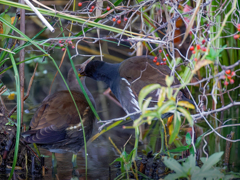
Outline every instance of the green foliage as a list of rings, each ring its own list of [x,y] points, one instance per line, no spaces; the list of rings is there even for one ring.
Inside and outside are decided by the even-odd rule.
[[[170,131],[169,145],[170,144],[177,138],[180,129],[181,123],[181,118],[180,113],[181,113],[185,116],[188,121],[189,124],[192,128],[193,124],[193,120],[188,110],[184,109],[183,107],[193,108],[192,107],[193,105],[185,101],[181,101],[177,104],[175,100],[175,96],[176,94],[177,93],[173,94],[174,91],[179,91],[179,89],[174,88],[170,87],[173,82],[173,77],[166,76],[166,82],[168,87],[162,87],[158,84],[153,84],[145,86],[140,92],[139,95],[139,99],[138,99],[140,110],[141,108],[142,113],[141,117],[137,120],[134,121],[134,127],[137,127],[143,123],[151,123],[151,121],[155,118],[156,118],[160,119],[162,115],[166,113],[170,113],[170,112],[174,114],[173,127],[173,131]],[[151,99],[151,97],[150,97],[146,99],[147,95],[151,92],[156,89],[160,89],[158,104],[154,110],[149,110],[147,109],[150,103]],[[168,99],[165,103],[163,101],[167,99]]]
[[[6,35],[10,32],[11,28],[5,24],[3,22],[3,27],[2,25],[3,30],[3,34]],[[9,23],[11,23],[11,19],[9,15],[7,14],[5,14],[1,17]],[[3,41],[5,38],[4,37],[0,37],[1,40]]]
[[[173,158],[163,157],[164,161],[163,161],[166,166],[172,170],[176,172],[165,177],[165,180],[171,180],[179,178],[185,178],[197,180],[212,179],[210,180],[215,179],[217,180],[221,178],[224,178],[224,174],[218,169],[212,167],[220,160],[220,159],[223,154],[223,152],[217,152],[219,153],[215,153],[208,158],[209,159],[203,158],[201,158],[202,163],[203,161],[203,165],[201,168],[197,166],[196,165],[196,160],[194,156],[190,155],[186,160],[186,161],[181,164]]]
[[[119,158],[115,159],[111,164],[115,163],[116,162],[120,162],[121,166],[121,172],[129,171],[132,166],[133,161],[132,160],[133,154],[134,154],[136,149],[134,149],[128,154],[125,150],[125,148]]]
[[[222,54],[221,54],[223,50],[228,46],[226,45],[225,45],[221,48],[216,50],[212,48],[210,48],[210,50],[208,54],[206,55],[206,59],[214,61],[217,60],[215,59],[222,56]]]

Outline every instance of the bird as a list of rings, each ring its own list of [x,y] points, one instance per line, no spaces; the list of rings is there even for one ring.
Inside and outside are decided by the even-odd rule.
[[[79,115],[68,90],[63,90],[47,96],[43,101],[40,106],[35,113],[31,120],[29,130],[23,133],[22,134],[23,138],[26,143],[35,143],[40,146],[52,152],[52,163],[53,169],[57,167],[57,163],[55,153],[64,153],[69,152],[73,153],[72,160],[72,165],[75,170],[77,166],[76,158],[79,151],[84,144],[84,139],[83,134],[82,125],[80,121]],[[82,121],[85,133],[86,141],[91,137],[94,121],[95,123],[95,116],[90,107],[86,99],[81,90],[76,77],[72,68],[68,71],[68,84],[81,116]],[[90,100],[95,108],[95,102],[91,94],[86,87],[85,82],[85,77],[79,75],[82,83]],[[75,65],[76,70],[79,72],[86,64]]]
[[[81,75],[86,76],[98,81],[103,81],[109,86],[111,90],[122,106],[127,115],[130,114],[131,119],[135,120],[140,116],[137,112],[141,112],[138,103],[138,96],[141,89],[147,85],[152,84],[159,84],[162,86],[167,87],[165,80],[166,76],[171,74],[171,70],[166,64],[158,66],[152,61],[157,58],[152,56],[147,55],[145,56],[137,56],[131,57],[125,60],[120,63],[109,63],[102,61],[97,60],[89,61],[85,67],[85,69],[82,69],[80,73]],[[192,100],[188,99],[189,94],[185,89],[181,89],[176,97],[180,100],[187,101],[193,104]],[[147,96],[152,98],[151,102],[158,102],[159,90],[154,90]],[[180,85],[179,81],[175,76],[173,81],[172,86]],[[171,116],[171,114],[167,113],[162,115],[162,119]],[[161,58],[158,58],[157,61],[159,62],[163,62]]]

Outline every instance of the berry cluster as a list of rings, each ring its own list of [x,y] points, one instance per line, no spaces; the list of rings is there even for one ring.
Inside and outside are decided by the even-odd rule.
[[[234,71],[231,72],[231,70],[226,70],[225,73],[227,74],[222,77],[225,79],[224,84],[226,87],[229,83],[232,84],[234,83],[234,80],[231,78],[236,75]]]
[[[93,11],[95,7],[93,4],[89,10],[89,12],[93,12]],[[80,7],[83,5],[82,2],[79,2],[78,5]]]
[[[59,45],[62,49],[62,51],[65,51],[66,50],[65,46],[69,44],[70,45],[72,45],[72,48],[76,48],[75,47],[72,42],[71,40],[66,40],[65,42],[61,40],[58,41],[60,45]]]
[[[159,62],[157,61],[158,57],[156,55],[153,60],[154,64],[155,62],[157,66],[162,65],[166,65],[167,64],[166,61],[167,59],[165,57],[163,58],[162,59],[163,62]],[[162,50],[159,50],[159,53],[162,53]],[[168,55],[170,54],[166,54],[166,57],[170,56]]]
[[[234,39],[239,39],[240,35],[236,34],[232,37],[234,37]],[[238,24],[237,27],[238,31],[240,31],[240,24]]]
[[[117,20],[117,24],[121,24],[121,18],[118,17],[114,17],[112,19],[113,22],[115,22]],[[124,21],[127,21],[128,19],[127,17],[124,17]],[[117,19],[118,19],[118,20]]]
[[[197,44],[196,46],[197,51],[202,50],[204,52],[206,52],[207,48],[204,46],[199,45],[201,44]],[[195,54],[196,53],[195,48],[194,46],[192,46],[188,49],[190,49],[191,52],[192,50],[192,54]],[[204,38],[202,41],[202,45],[203,45],[207,42],[206,41]],[[195,61],[199,60],[195,57],[194,60]]]

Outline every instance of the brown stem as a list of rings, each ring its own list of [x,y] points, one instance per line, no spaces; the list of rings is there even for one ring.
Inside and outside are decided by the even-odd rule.
[[[23,113],[24,107],[23,109],[24,103],[24,78],[25,80],[24,67],[25,63],[21,63],[19,66],[20,83],[21,105],[22,109],[21,107],[21,125],[23,122]],[[20,9],[20,18],[21,16],[20,23],[20,30],[24,35],[25,33],[25,11],[24,9]],[[23,48],[20,52],[20,62],[24,61],[25,57],[25,48]],[[22,44],[23,46],[25,42],[22,39],[20,42],[20,47]],[[18,0],[23,4],[24,4],[24,0]]]
[[[26,95],[23,100],[24,101],[28,98],[30,91],[33,81],[36,71],[36,70],[38,66],[38,62],[35,67],[34,72],[30,80],[28,88]],[[9,118],[15,111],[16,111],[17,107],[18,106],[15,106],[8,115]]]

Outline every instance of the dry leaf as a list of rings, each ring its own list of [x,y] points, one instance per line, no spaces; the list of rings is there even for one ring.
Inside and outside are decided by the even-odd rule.
[[[177,105],[191,109],[195,109],[195,106],[189,102],[187,101],[178,101]]]
[[[213,62],[213,61],[205,59],[206,60],[199,61],[196,63],[195,68],[192,72],[194,73],[202,67],[208,65],[208,64],[212,64]]]
[[[182,42],[179,46],[181,46],[186,39],[188,35],[191,30],[194,23],[195,18],[199,10],[202,0],[198,0],[197,3],[195,10],[192,16],[187,28]]]

